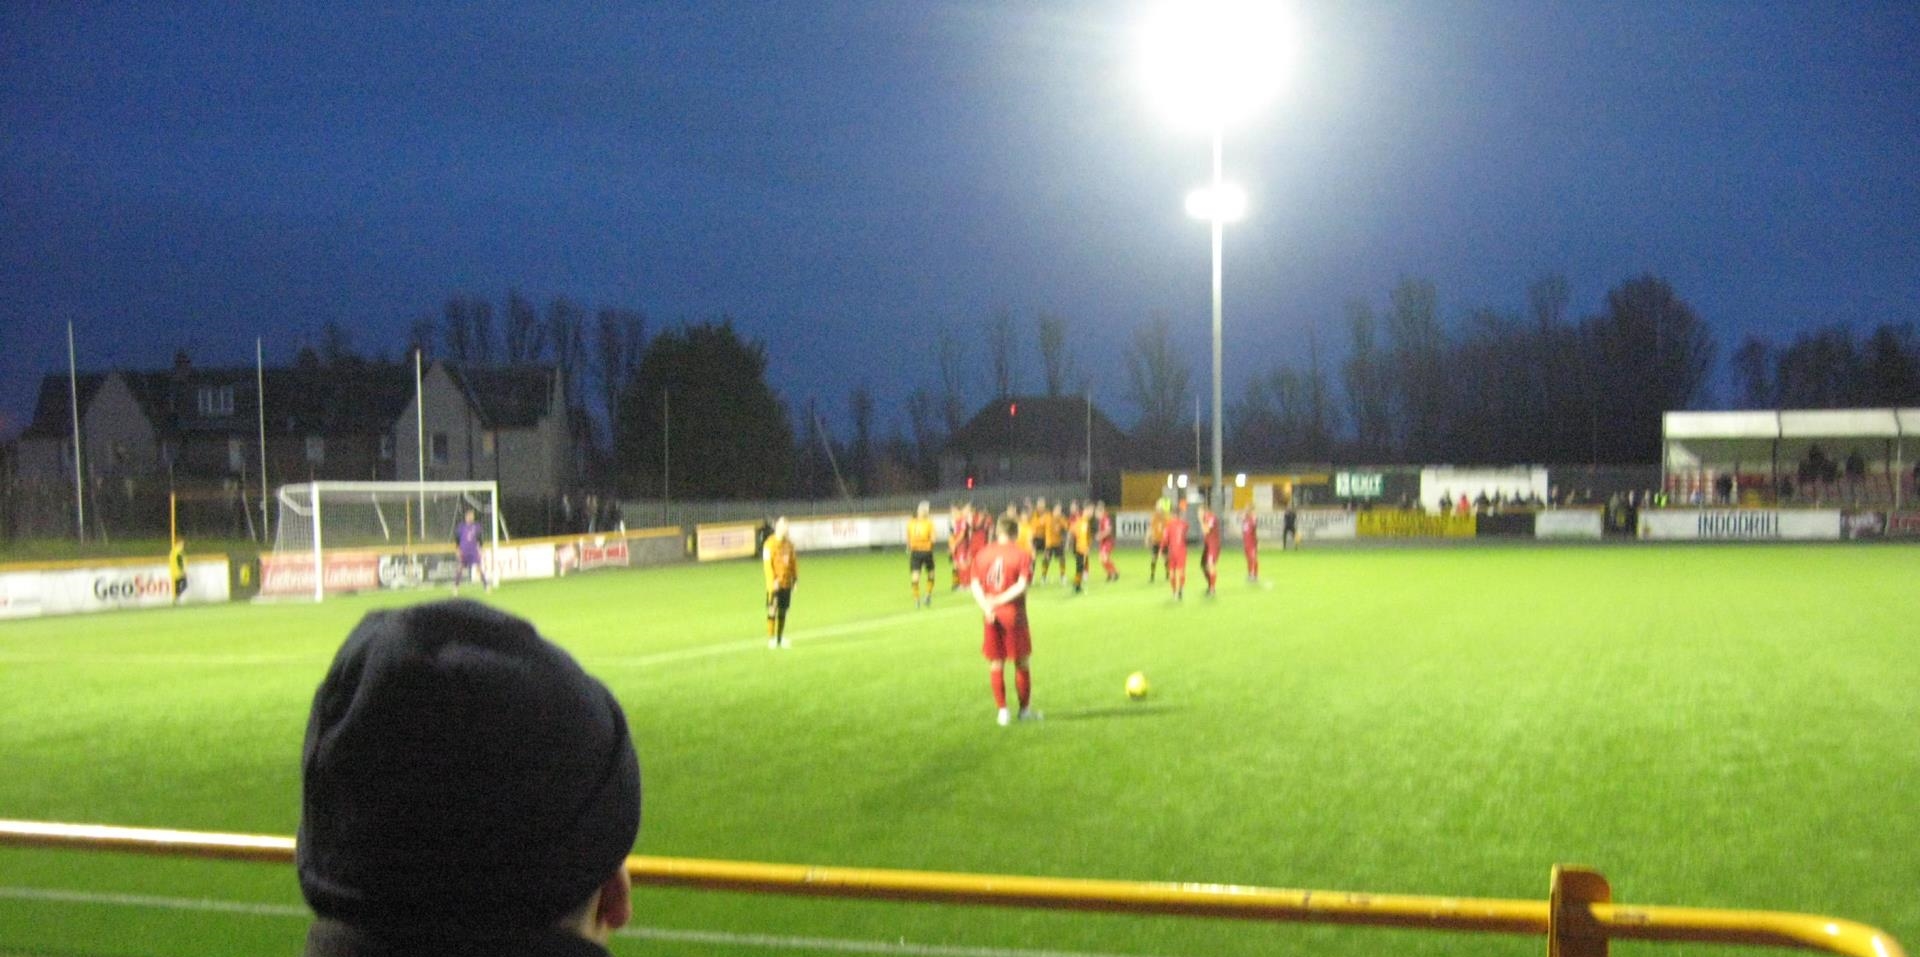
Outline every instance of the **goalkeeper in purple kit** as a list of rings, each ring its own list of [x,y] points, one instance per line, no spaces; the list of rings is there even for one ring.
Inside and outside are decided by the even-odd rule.
[[[458,552],[459,568],[454,579],[453,592],[457,595],[462,581],[466,580],[471,569],[488,591],[494,587],[483,568],[480,540],[481,530],[476,520],[476,512],[470,508],[465,511],[463,520],[457,525],[455,538]]]

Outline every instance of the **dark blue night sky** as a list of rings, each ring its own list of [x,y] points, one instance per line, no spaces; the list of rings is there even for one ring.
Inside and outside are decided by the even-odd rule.
[[[1155,310],[1178,319],[1200,383],[1208,305],[1206,228],[1183,214],[1182,196],[1207,176],[1207,143],[1157,117],[1134,82],[1132,35],[1142,3],[868,3],[206,4],[5,4],[0,23],[0,433],[18,428],[40,375],[65,370],[65,322],[76,323],[83,368],[163,365],[182,347],[202,363],[250,361],[254,335],[282,362],[331,318],[350,327],[361,347],[397,354],[408,323],[458,292],[642,308],[658,324],[727,313],[770,347],[774,385],[791,404],[813,397],[841,416],[851,384],[867,381],[889,409],[915,385],[933,385],[939,329],[980,330],[993,309],[1066,314],[1099,399],[1125,419],[1121,342]],[[1575,316],[1598,310],[1606,288],[1644,271],[1666,276],[1715,329],[1722,358],[1750,331],[1781,340],[1814,325],[1920,321],[1920,3],[1302,3],[1302,55],[1286,95],[1227,140],[1228,173],[1252,194],[1252,215],[1227,236],[1228,393],[1275,362],[1300,362],[1309,328],[1337,349],[1346,299],[1383,300],[1401,275],[1433,279],[1450,321],[1481,305],[1519,312],[1528,282],[1550,271],[1570,279]],[[982,369],[975,403],[988,395],[982,331],[967,331]],[[1037,357],[1020,371],[1027,388],[1039,387]]]

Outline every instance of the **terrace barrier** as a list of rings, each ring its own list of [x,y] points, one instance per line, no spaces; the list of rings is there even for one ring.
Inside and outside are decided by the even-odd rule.
[[[1082,911],[1441,930],[1546,937],[1549,957],[1605,957],[1611,940],[1709,943],[1801,949],[1857,957],[1905,957],[1901,946],[1885,932],[1852,921],[1797,913],[1615,904],[1606,878],[1592,870],[1561,865],[1552,869],[1548,901],[1398,895],[1189,883],[1158,883],[771,864],[636,855],[626,865],[634,884],[685,889]],[[294,839],[286,837],[0,820],[0,846],[143,853],[170,856],[280,863],[294,860]]]

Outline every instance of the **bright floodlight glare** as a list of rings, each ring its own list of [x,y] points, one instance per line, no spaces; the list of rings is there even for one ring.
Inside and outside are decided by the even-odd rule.
[[[1185,207],[1190,216],[1199,220],[1211,222],[1217,218],[1220,222],[1227,223],[1240,221],[1247,215],[1248,201],[1245,191],[1233,184],[1221,184],[1217,192],[1213,187],[1203,187],[1190,192],[1186,198]]]
[[[1294,56],[1298,35],[1283,5],[1270,0],[1179,0],[1165,4],[1143,22],[1139,34],[1143,80],[1156,105],[1175,122],[1208,128],[1230,125],[1250,115],[1278,93]]]

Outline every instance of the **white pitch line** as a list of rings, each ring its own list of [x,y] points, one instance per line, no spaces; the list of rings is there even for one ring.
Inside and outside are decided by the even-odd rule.
[[[324,655],[249,655],[149,654],[59,653],[37,652],[24,653],[0,652],[0,663],[23,664],[46,663],[125,664],[203,666],[220,666],[227,665],[250,666],[304,664],[324,666],[330,658]]]
[[[1123,954],[914,943],[906,940],[884,941],[789,935],[755,934],[640,926],[617,930],[616,936],[660,942],[690,943],[778,950],[890,955],[902,957],[1134,957]],[[91,892],[20,886],[0,886],[0,900],[124,907],[262,917],[312,919],[312,912],[304,906],[133,894]]]
[[[206,899],[178,898],[132,894],[87,892],[45,888],[14,886],[0,886],[0,899],[53,903],[116,906],[188,912],[206,912],[268,917],[311,917],[311,910],[299,906]]]
[[[799,936],[749,934],[642,927],[623,929],[615,935],[656,941],[789,950],[812,950],[845,953],[897,955],[907,957],[1132,957],[1127,955],[1068,951],[1019,949],[914,943],[903,940],[897,942]]]
[[[583,662],[596,666],[631,667],[642,668],[654,665],[768,649],[765,637],[636,656],[614,656],[582,655]],[[786,638],[797,645],[825,639],[886,629],[911,620],[925,620],[931,617],[951,617],[942,613],[950,609],[940,609],[929,612],[905,613],[835,625],[788,632]]]

